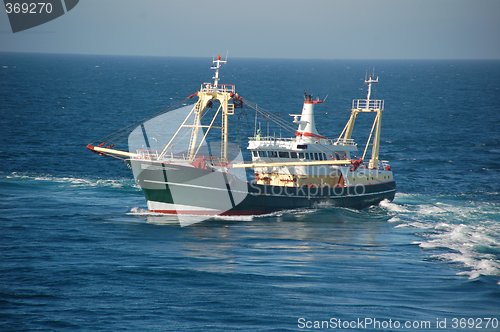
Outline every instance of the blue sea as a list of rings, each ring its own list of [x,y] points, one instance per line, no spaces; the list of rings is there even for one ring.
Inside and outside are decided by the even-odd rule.
[[[240,95],[291,122],[289,114],[301,111],[304,90],[321,97],[328,95],[327,102],[316,107],[318,132],[331,137],[337,136],[347,121],[352,99],[366,96],[365,73],[374,69],[381,79],[373,95],[386,101],[382,125],[381,158],[390,161],[399,188],[395,199],[361,211],[328,207],[312,210],[285,211],[267,216],[220,217],[182,228],[171,218],[159,218],[147,214],[145,200],[129,169],[119,160],[98,156],[85,149],[86,144],[149,117],[185,99],[199,88],[200,83],[212,80],[211,59],[194,58],[124,57],[0,53],[0,331],[53,330],[147,331],[216,330],[302,331],[326,320],[331,330],[337,322],[371,319],[387,325],[366,325],[366,330],[402,330],[405,322],[421,328],[431,321],[428,330],[454,330],[454,322],[465,328],[495,330],[500,314],[500,61],[358,61],[231,59],[222,71],[223,82],[235,84]],[[363,147],[372,119],[360,119],[354,136]],[[401,323],[401,328],[387,326],[389,320]],[[242,116],[241,128],[249,128]],[[343,330],[363,328],[353,325]]]

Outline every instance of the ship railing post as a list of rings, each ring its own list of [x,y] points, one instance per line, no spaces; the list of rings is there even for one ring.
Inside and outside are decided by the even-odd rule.
[[[193,124],[191,134],[189,146],[188,151],[188,159],[192,161],[195,157],[196,153],[195,153],[198,136],[199,130],[201,127],[201,118],[203,114],[203,111],[208,103],[212,99],[212,95],[203,93],[199,97],[199,104],[195,107],[197,107]]]
[[[227,125],[228,117],[228,94],[224,92],[222,100],[220,100],[223,108],[222,117],[222,135],[221,158],[223,162],[227,162],[227,151],[228,141],[227,143],[228,137],[228,129],[227,131],[228,123]]]

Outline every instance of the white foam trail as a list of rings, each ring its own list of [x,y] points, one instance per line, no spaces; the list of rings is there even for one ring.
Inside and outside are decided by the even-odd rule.
[[[461,201],[450,204],[445,197],[437,197],[442,201],[435,202],[436,197],[423,196],[401,193],[396,196],[396,202],[382,201],[379,206],[386,210],[390,217],[389,222],[396,223],[395,228],[413,228],[420,231],[415,234],[422,237],[422,241],[416,241],[412,244],[418,245],[423,249],[431,252],[432,257],[445,261],[459,264],[467,270],[458,272],[459,275],[465,275],[472,279],[480,277],[481,275],[500,276],[500,263],[497,258],[497,254],[500,247],[500,225],[497,220],[500,213],[500,204],[488,202],[468,201]],[[397,200],[402,200],[406,204],[398,204]]]
[[[236,216],[230,216],[218,215],[216,217],[215,215],[212,219],[216,220],[220,220],[239,221],[251,221],[257,216],[252,215]]]
[[[398,199],[400,198],[413,197],[417,196],[416,194],[406,193],[401,192],[397,192],[396,194],[396,198]]]
[[[394,223],[401,222],[401,219],[398,217],[394,217],[396,216],[392,217],[387,221],[390,223]]]
[[[257,218],[276,217],[280,217],[287,213],[291,213],[295,215],[300,215],[312,213],[316,212],[318,210],[310,209],[295,209],[291,210],[284,210],[265,214],[253,215],[240,215],[242,216],[234,215],[227,215],[229,216],[221,215],[209,216],[209,219],[218,220],[245,221],[251,221]],[[133,207],[126,215],[144,216],[149,217],[153,216],[156,217],[167,216],[171,216],[175,217],[175,215],[171,215],[162,213],[152,212],[147,209],[145,209],[138,207]],[[197,215],[193,215],[193,217],[200,217]],[[188,217],[191,215],[185,215],[182,215]]]
[[[152,212],[147,209],[145,209],[137,207],[133,207],[127,214],[127,215],[144,216],[158,216],[167,215],[163,213]]]
[[[77,187],[79,186],[84,187],[110,187],[114,188],[133,187],[138,188],[136,184],[130,179],[90,179],[71,177],[58,177],[47,174],[43,175],[31,175],[14,172],[4,178],[11,179],[16,179],[36,181],[40,181],[58,183],[65,183]]]
[[[151,216],[158,217],[172,217],[177,218],[175,214],[162,213],[149,211],[150,210],[137,207],[133,207],[126,215],[142,216],[151,217]],[[236,221],[240,220],[245,221],[249,221],[256,217],[252,215],[248,216],[231,216],[207,215],[208,219],[230,220],[234,220]],[[187,218],[192,217],[199,217],[199,215],[195,215],[183,214],[182,216]]]
[[[179,221],[176,215],[171,215],[162,213],[158,213],[152,212],[146,209],[138,207],[134,207],[126,214],[138,217],[142,217],[146,219],[147,223],[151,224],[160,225],[180,225]]]
[[[423,229],[427,229],[432,228],[432,227],[425,223],[414,221],[410,222],[403,222],[395,226],[395,228],[408,228]]]
[[[426,234],[427,241],[420,242],[419,246],[424,249],[431,250],[450,250],[454,252],[439,253],[432,256],[447,261],[458,263],[469,269],[469,271],[460,272],[459,275],[467,275],[472,279],[477,278],[482,275],[500,276],[500,264],[493,253],[488,253],[488,249],[491,251],[499,249],[498,237],[500,239],[500,229],[496,223],[483,222],[482,224],[453,224],[442,222],[435,224],[434,233]]]
[[[384,200],[379,203],[379,206],[385,209],[390,212],[394,212],[398,213],[405,212],[409,212],[407,208],[406,208],[402,205],[392,202],[391,202],[388,200]]]
[[[433,205],[422,205],[418,207],[418,208],[415,212],[420,215],[424,216],[428,216],[430,215],[434,216],[437,214],[447,213],[447,211],[437,206]]]

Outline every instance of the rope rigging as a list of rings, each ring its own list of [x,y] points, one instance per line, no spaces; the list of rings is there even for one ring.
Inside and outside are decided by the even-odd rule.
[[[292,133],[295,132],[296,128],[292,125],[286,121],[270,112],[265,110],[261,107],[259,106],[255,103],[246,99],[245,100],[244,106],[247,106],[262,116],[266,119],[277,124],[280,127],[287,130],[291,131]]]
[[[294,134],[296,130],[295,126],[289,122],[283,119],[277,114],[264,109],[253,102],[245,99],[243,103],[243,98],[239,97],[237,99],[239,103],[236,107],[241,110],[238,112],[235,135],[237,143],[241,145],[241,136],[244,135],[244,131],[251,129],[248,118],[249,114],[246,110],[246,107],[255,111],[256,119],[259,117],[263,118],[268,123],[267,127],[269,132],[269,122],[274,123],[280,130],[280,137],[281,135],[281,129]],[[186,101],[193,98],[194,94],[184,99],[167,107],[156,113],[117,130],[107,135],[96,141],[95,146],[111,149],[118,143],[129,135],[132,130],[150,120],[156,117],[179,108],[186,106]],[[205,118],[210,111],[206,111],[202,116],[201,119]],[[242,123],[242,117],[245,117],[245,124]],[[243,125],[246,128],[239,128]]]
[[[116,142],[117,142],[123,138],[127,137],[132,130],[138,126],[151,119],[162,114],[172,111],[180,107],[184,106],[188,98],[180,101],[167,107],[156,113],[150,116],[144,118],[131,124],[121,128],[93,142],[93,143],[98,142],[96,145],[101,147],[105,146],[109,148],[114,147]]]
[[[296,127],[285,120],[272,113],[268,111],[263,110],[261,107],[254,103],[245,99],[245,105],[254,110],[259,114],[264,117],[268,120],[277,124],[279,127],[291,132],[295,134]],[[332,152],[326,147],[319,145],[318,146],[319,151],[320,151],[328,154]]]

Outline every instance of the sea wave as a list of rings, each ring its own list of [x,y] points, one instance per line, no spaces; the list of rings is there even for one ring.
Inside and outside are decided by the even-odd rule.
[[[172,215],[152,212],[147,209],[142,208],[138,207],[133,207],[126,215],[130,215],[143,218],[150,224],[163,225],[179,225],[179,221],[176,215]]]
[[[87,178],[67,177],[61,177],[55,176],[48,174],[34,174],[13,172],[8,175],[4,176],[5,179],[12,180],[38,181],[54,183],[66,184],[73,187],[99,187],[122,188],[139,188],[132,179],[98,179],[100,178],[92,179]]]
[[[312,209],[294,209],[292,210],[282,210],[274,212],[264,214],[252,215],[240,215],[242,216],[234,215],[218,215],[212,216],[207,215],[207,219],[218,220],[241,221],[251,221],[258,218],[280,217],[286,214],[300,215],[304,215],[316,212],[318,210]],[[130,215],[148,217],[166,217],[170,223],[172,217],[176,218],[176,216],[162,213],[153,212],[143,208],[138,207],[134,207],[126,214]],[[188,218],[191,216],[189,214],[184,214],[181,216]],[[200,215],[192,215],[192,217],[195,217],[199,219]],[[155,218],[153,222],[158,222],[159,219]]]
[[[453,201],[440,197],[434,197],[422,195],[399,194],[394,202],[384,201],[379,204],[391,216],[388,221],[395,224],[395,228],[412,228],[418,231],[414,234],[422,239],[414,243],[431,254],[433,258],[447,262],[460,264],[465,270],[457,273],[459,275],[467,275],[471,280],[483,276],[500,276],[500,262],[499,258],[500,246],[500,227],[498,220],[500,213],[500,205],[496,203],[477,201],[457,200]]]
[[[379,203],[379,206],[385,209],[389,212],[396,213],[405,213],[410,211],[403,205],[394,203],[395,202],[391,202],[388,200],[384,200]]]
[[[434,233],[423,235],[428,239],[419,244],[420,247],[426,249],[450,249],[454,252],[437,253],[433,257],[447,261],[460,263],[471,270],[469,271],[461,272],[462,275],[468,275],[472,279],[479,277],[481,275],[491,275],[500,276],[500,264],[495,253],[499,248],[499,244],[497,240],[500,235],[500,227],[495,223],[482,223],[478,225],[454,224],[449,224],[441,222],[434,227]]]

